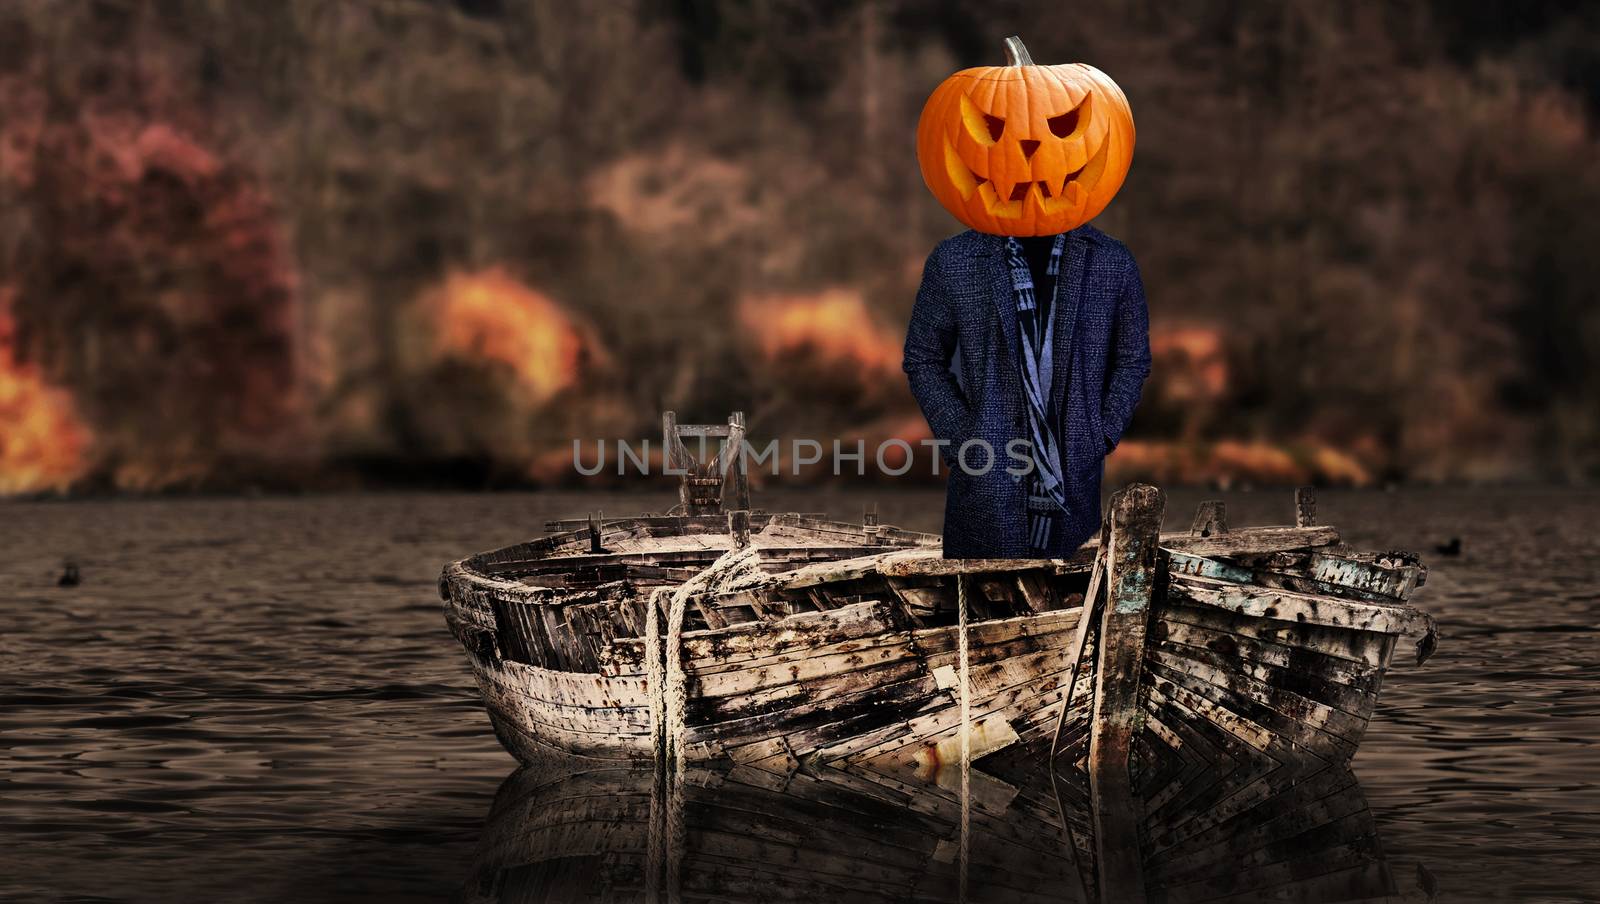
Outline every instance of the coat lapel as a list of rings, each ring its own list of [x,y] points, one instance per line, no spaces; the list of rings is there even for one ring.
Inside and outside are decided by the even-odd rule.
[[[1006,360],[1015,361],[1017,354],[1017,337],[1018,331],[1016,307],[1010,273],[1007,265],[1003,238],[984,233],[985,240],[974,254],[987,270],[990,297],[995,306],[1005,348]]]
[[[1054,340],[1052,346],[1054,373],[1050,391],[1052,403],[1060,410],[1072,369],[1072,348],[1082,294],[1088,242],[1077,229],[1068,233],[1061,266],[1053,290],[1052,315],[1054,319]]]

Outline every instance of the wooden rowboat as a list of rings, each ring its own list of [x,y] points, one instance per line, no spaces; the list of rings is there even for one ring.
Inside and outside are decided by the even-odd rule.
[[[870,515],[861,525],[749,510],[741,480],[717,478],[729,447],[705,464],[690,461],[679,436],[742,437],[742,418],[709,427],[680,427],[668,417],[668,462],[687,462],[680,513],[555,524],[550,536],[462,560],[445,568],[440,585],[448,625],[465,650],[501,742],[522,760],[544,744],[589,757],[648,760],[658,754],[664,718],[674,722],[683,759],[749,765],[780,775],[831,764],[898,774],[910,769],[931,773],[960,755],[963,635],[971,754],[980,769],[1052,755],[1080,765],[1127,764],[1127,782],[1205,767],[1225,769],[1249,754],[1282,763],[1342,764],[1355,754],[1401,638],[1416,636],[1419,664],[1435,643],[1431,618],[1406,602],[1427,572],[1411,554],[1353,552],[1317,520],[1311,491],[1299,490],[1292,526],[1229,529],[1222,503],[1204,503],[1190,531],[1160,533],[1164,499],[1155,487],[1133,486],[1114,496],[1102,536],[1068,559],[944,560],[937,537],[878,524]],[[664,712],[662,681],[680,669],[681,708]],[[1106,794],[1132,793],[1102,781]]]
[[[675,787],[653,770],[613,766],[523,769],[504,782],[493,804],[460,899],[473,902],[594,901],[1016,902],[1092,902],[1186,904],[1211,901],[1392,901],[1407,893],[1384,858],[1372,812],[1351,772],[1335,766],[1292,778],[1273,770],[1253,774],[1247,790],[1218,802],[1205,779],[1192,779],[1179,793],[1142,801],[1138,834],[1122,838],[1097,837],[1096,818],[1082,780],[1057,788],[1040,783],[975,792],[964,822],[960,797],[936,785],[893,788],[827,767],[782,778],[750,768],[690,767]],[[1101,849],[1131,850],[1140,871],[1131,887],[1100,866]]]

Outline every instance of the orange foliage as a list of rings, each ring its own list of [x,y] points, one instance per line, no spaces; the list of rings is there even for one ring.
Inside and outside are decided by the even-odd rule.
[[[70,393],[46,383],[37,367],[17,359],[14,347],[14,326],[9,312],[11,292],[0,290],[0,495],[65,489],[89,470],[86,453],[93,434],[80,422]]]
[[[886,372],[899,370],[902,358],[902,343],[874,319],[858,290],[834,288],[810,295],[752,297],[744,299],[740,306],[741,318],[768,358],[811,355],[825,363],[851,363],[865,369]]]
[[[1107,483],[1115,485],[1137,479],[1168,483],[1227,485],[1242,483],[1282,485],[1308,483],[1360,486],[1370,485],[1374,480],[1369,470],[1356,458],[1315,441],[1283,445],[1260,441],[1221,440],[1212,444],[1132,440],[1123,441],[1107,461]]]
[[[506,367],[536,405],[575,384],[588,351],[584,336],[568,315],[551,299],[511,277],[500,267],[472,273],[453,273],[440,288],[425,299],[436,328],[437,351],[441,355]]]
[[[1214,326],[1187,325],[1166,327],[1158,325],[1152,328],[1150,335],[1151,354],[1157,363],[1154,372],[1160,378],[1163,395],[1176,401],[1206,400],[1220,398],[1227,388],[1229,375],[1224,337],[1221,329]]]

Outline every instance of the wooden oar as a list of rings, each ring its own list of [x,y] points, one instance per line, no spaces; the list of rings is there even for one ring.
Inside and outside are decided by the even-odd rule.
[[[1090,628],[1099,609],[1102,586],[1105,578],[1107,551],[1109,547],[1103,532],[1100,549],[1095,558],[1077,629],[1075,640],[1070,655],[1070,666],[1050,752],[1050,761],[1053,766],[1066,716],[1072,698],[1079,666]]]

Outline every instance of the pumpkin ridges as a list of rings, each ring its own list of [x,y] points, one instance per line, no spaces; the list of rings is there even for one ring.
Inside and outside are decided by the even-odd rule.
[[[1039,117],[1042,123],[1043,118],[1061,114],[1067,110],[1076,108],[1079,101],[1074,101],[1068,84],[1059,71],[1058,67],[1048,66],[1045,71],[1054,89],[1051,109],[1045,110],[1045,117]],[[1050,142],[1052,165],[1046,171],[1051,174],[1068,173],[1078,167],[1070,165],[1072,160],[1067,153],[1067,138],[1060,138]],[[1050,188],[1055,192],[1062,192],[1059,182]],[[1057,138],[1046,128],[1046,133],[1050,133],[1051,138]]]
[[[941,119],[935,126],[933,133],[940,144],[948,143],[952,147],[961,166],[966,167],[960,148],[963,131],[959,126],[945,127],[946,119]],[[966,94],[958,82],[952,89],[945,92],[943,105],[947,116],[957,115],[961,98]],[[962,197],[958,189],[953,192],[952,202],[958,206],[970,203],[972,197],[977,196],[977,189],[975,186],[973,196]],[[956,132],[955,136],[950,135],[951,130]]]
[[[1128,100],[1114,82],[1092,66],[1083,66],[1083,73],[1098,91],[1102,106],[1106,106],[1107,116],[1099,118],[1096,130],[1087,130],[1083,136],[1083,148],[1086,162],[1098,152],[1100,145],[1110,139],[1110,135],[1123,121],[1133,126],[1133,113],[1128,107]]]
[[[952,138],[949,124],[953,108],[959,101],[958,90],[948,90],[956,82],[953,77],[931,95],[922,115],[926,128],[919,122],[918,139],[918,155],[925,183],[946,209],[966,203],[958,190],[929,172],[931,168],[935,173],[944,166],[943,157],[945,143],[954,146],[959,137]]]
[[[1109,148],[1106,168],[1111,178],[1103,180],[1104,188],[1098,186],[1091,203],[1093,215],[1098,215],[1110,202],[1123,183],[1130,168],[1136,137],[1133,119],[1125,95],[1117,84],[1100,70],[1085,64],[1084,68],[1094,83],[1120,106],[1124,115],[1115,118],[1105,140],[1113,145]],[[1113,153],[1117,155],[1116,166],[1108,156]]]

